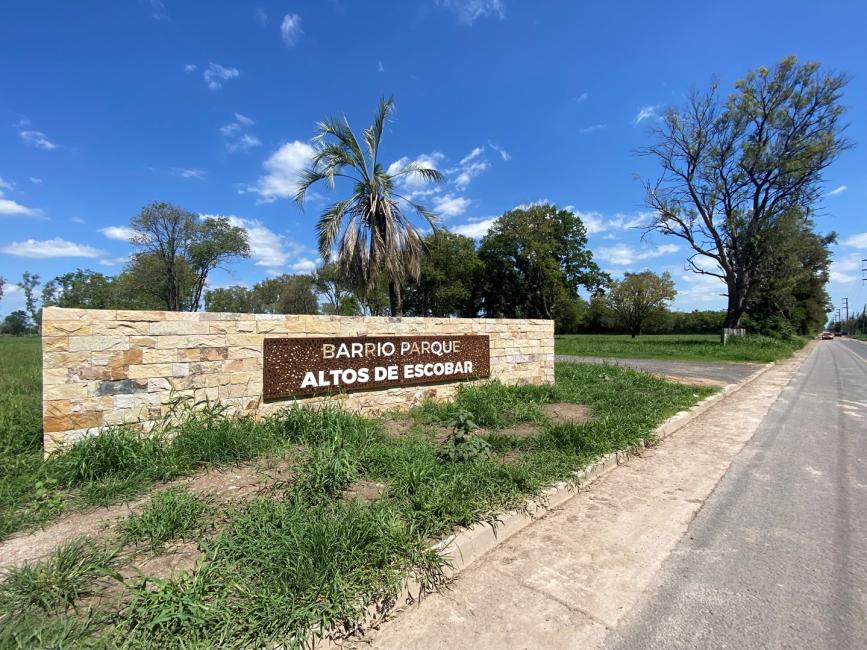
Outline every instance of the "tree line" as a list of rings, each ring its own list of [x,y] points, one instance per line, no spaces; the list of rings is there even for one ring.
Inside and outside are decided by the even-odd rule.
[[[295,199],[301,205],[311,187],[323,182],[343,197],[322,211],[316,225],[320,257],[328,262],[312,274],[281,275],[246,287],[207,288],[209,273],[225,263],[250,255],[246,232],[223,218],[203,218],[163,202],[145,207],[131,222],[136,250],[125,270],[113,278],[86,269],[56,277],[42,288],[42,305],[140,309],[209,310],[252,312],[533,318],[554,319],[558,333],[616,328],[634,335],[690,319],[668,313],[677,292],[669,273],[628,272],[615,281],[597,265],[588,247],[586,227],[574,212],[548,204],[519,207],[502,214],[479,243],[441,228],[436,215],[415,200],[405,181],[444,182],[441,172],[416,161],[395,169],[380,163],[380,144],[395,103],[383,98],[371,125],[357,135],[345,119],[329,118],[318,124],[312,163],[302,173]],[[821,71],[817,63],[800,64],[791,56],[770,70],[762,67],[746,75],[723,101],[714,83],[706,93],[691,92],[682,108],[670,108],[652,132],[653,143],[642,152],[660,163],[660,177],[645,182],[646,199],[653,212],[644,230],[683,240],[692,250],[685,267],[692,272],[717,278],[728,305],[720,325],[733,328],[745,323],[756,332],[779,335],[808,334],[822,327],[830,301],[826,291],[834,233],[817,234],[813,217],[821,195],[823,172],[850,143],[843,136],[841,96],[847,77]],[[26,276],[22,280],[28,320],[38,322],[35,294],[39,276]],[[427,235],[413,222],[413,215],[431,230]]]

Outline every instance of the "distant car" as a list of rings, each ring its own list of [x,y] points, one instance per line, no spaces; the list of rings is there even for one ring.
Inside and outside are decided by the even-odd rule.
[[[834,337],[838,337],[842,336],[842,332],[838,331],[835,331],[833,334]]]
[[[821,339],[824,340],[833,340],[834,336],[833,332],[828,331],[824,331],[821,335]]]

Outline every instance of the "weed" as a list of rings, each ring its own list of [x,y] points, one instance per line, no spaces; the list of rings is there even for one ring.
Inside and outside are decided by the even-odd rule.
[[[120,525],[121,535],[125,542],[146,542],[150,550],[155,553],[161,550],[166,542],[177,539],[188,539],[190,535],[199,530],[202,524],[202,517],[206,514],[207,506],[201,498],[181,488],[169,488],[154,495],[150,501],[140,514],[129,517]]]
[[[464,462],[471,461],[489,454],[492,446],[482,438],[472,433],[478,428],[473,419],[472,414],[466,410],[456,414],[454,418],[449,424],[452,428],[452,432],[444,442],[439,450],[438,454],[441,459],[451,462]]]
[[[112,553],[97,545],[87,538],[80,538],[57,549],[50,558],[25,566],[12,568],[0,584],[0,623],[34,608],[46,613],[62,612],[75,607],[76,601],[94,592],[96,578],[114,575],[113,566],[114,557]]]

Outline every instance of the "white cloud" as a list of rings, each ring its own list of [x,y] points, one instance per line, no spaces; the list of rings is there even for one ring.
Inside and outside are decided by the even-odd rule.
[[[302,258],[290,266],[291,271],[295,273],[304,273],[308,274],[314,272],[319,265],[321,260],[317,259]]]
[[[254,11],[254,14],[257,20],[262,26],[266,25],[268,20],[268,16],[266,12],[261,8],[257,7]]]
[[[461,24],[472,25],[477,19],[485,17],[492,16],[500,18],[501,20],[505,18],[505,3],[501,0],[436,0],[437,4],[453,12]]]
[[[864,233],[854,234],[840,241],[841,245],[849,246],[861,249],[867,249],[867,232]]]
[[[59,146],[48,139],[42,131],[30,130],[23,130],[19,134],[23,142],[28,145],[45,150],[51,150],[55,149]]]
[[[382,73],[383,72],[385,71],[384,66],[381,60],[379,60],[378,63],[378,72]]]
[[[222,87],[222,82],[238,77],[240,73],[238,69],[233,67],[227,67],[211,62],[203,72],[203,78],[207,86],[211,90],[216,90]]]
[[[862,281],[862,273],[863,263],[861,258],[864,257],[859,253],[853,253],[834,260],[831,265],[830,278],[832,283],[839,284],[852,284]]]
[[[575,98],[576,103],[581,103],[585,102],[589,98],[589,94],[586,92],[582,92],[579,96]]]
[[[490,140],[488,140],[488,144],[495,152],[499,153],[503,161],[507,161],[511,160],[511,155],[507,151],[495,144]]]
[[[309,143],[297,140],[283,145],[274,152],[263,164],[266,174],[258,179],[257,184],[245,189],[259,194],[261,202],[269,203],[281,198],[293,198],[297,190],[299,173],[308,166],[315,153],[314,149]]]
[[[170,18],[165,8],[163,0],[150,0],[149,2],[151,9],[151,17],[156,20],[161,21],[168,21]]]
[[[726,287],[723,281],[717,277],[690,272],[685,272],[680,268],[680,274],[675,276],[677,294],[672,304],[673,309],[680,310],[724,308]],[[668,268],[669,272],[678,270],[673,268]],[[696,257],[696,261],[701,267],[701,262]]]
[[[297,14],[286,14],[283,18],[280,28],[281,35],[284,42],[287,46],[294,46],[303,33],[301,26],[301,17]]]
[[[835,196],[840,194],[846,191],[849,188],[845,185],[841,185],[835,189],[829,192],[828,192],[827,196]]]
[[[676,252],[680,249],[676,244],[665,244],[654,247],[645,248],[641,250],[637,250],[625,244],[618,244],[610,247],[601,247],[594,251],[594,255],[599,259],[605,262],[620,266],[629,266],[636,262],[659,257]]]
[[[459,164],[464,165],[468,163],[479,156],[483,153],[484,149],[483,147],[476,147],[465,156],[465,157],[461,159]]]
[[[187,179],[203,179],[205,176],[205,171],[197,168],[172,168],[171,173],[176,176]]]
[[[1,176],[0,178],[0,196],[3,196],[3,190],[13,191],[15,187],[11,181],[4,180]]]
[[[41,209],[28,207],[10,199],[0,198],[0,215],[13,216],[41,217],[43,213]]]
[[[90,246],[67,241],[60,238],[55,238],[42,241],[31,239],[21,242],[14,242],[0,248],[0,252],[14,256],[37,259],[72,257],[97,258],[103,256],[105,252]]]
[[[463,165],[458,175],[455,179],[455,185],[460,190],[464,190],[469,184],[471,180],[489,168],[489,163],[485,160],[475,161],[467,165]]]
[[[448,194],[434,199],[433,212],[438,215],[446,218],[451,217],[459,216],[464,213],[469,206],[471,201],[465,197],[455,196]]]
[[[633,121],[637,125],[647,119],[660,117],[657,112],[661,105],[647,105],[641,107],[638,112]]]
[[[495,216],[481,218],[471,219],[470,222],[456,226],[450,229],[452,232],[476,239],[483,237],[499,218]]]
[[[641,227],[641,226],[649,221],[651,213],[645,212],[639,212],[633,215],[629,215],[621,213],[615,213],[612,217],[607,217],[601,213],[596,211],[583,211],[576,209],[572,206],[566,206],[566,208],[572,210],[583,222],[589,235],[599,234],[611,230],[623,230]]]
[[[38,177],[30,176],[29,179],[31,183],[36,184],[41,184],[43,183],[43,179]]]
[[[100,229],[100,232],[106,237],[113,240],[128,242],[132,241],[136,234],[136,231],[130,227],[124,226],[109,226]]]
[[[598,131],[605,129],[607,125],[599,123],[601,124],[596,124],[583,128],[579,130],[579,134],[586,134]]]
[[[400,186],[401,193],[409,193],[408,198],[412,199],[435,193],[438,189],[431,189],[431,182],[427,180],[421,175],[417,173],[410,173],[399,178],[398,182]],[[429,154],[423,154],[418,156],[413,162],[425,167],[438,170],[445,157],[442,153],[436,151]],[[395,174],[410,163],[410,159],[405,156],[390,164],[387,170],[387,174]]]
[[[273,231],[257,220],[238,217],[233,215],[227,216],[232,226],[243,228],[247,231],[249,246],[256,265],[276,269],[284,267],[288,263],[289,254],[285,249],[287,242],[285,237]],[[202,214],[203,219],[213,218],[220,215]]]
[[[120,257],[106,258],[100,259],[99,263],[105,266],[118,266],[125,265],[130,260],[130,256],[118,256]]]
[[[70,221],[77,224],[81,224],[86,223],[84,219],[80,217],[74,217],[70,218]]]
[[[225,145],[228,151],[232,152],[241,151],[246,151],[250,149],[262,145],[261,140],[254,134],[247,129],[255,124],[253,119],[237,112],[233,114],[236,120],[219,128],[219,130],[225,139]]]
[[[185,72],[189,73],[193,72],[197,69],[197,65],[195,64],[191,64],[187,63],[189,64],[185,64],[184,68]]]
[[[291,259],[296,258],[295,262],[289,267],[293,272],[308,273],[314,270],[321,261],[318,257],[313,257],[311,249],[290,240],[284,236],[273,231],[259,220],[242,218],[234,215],[223,215],[201,214],[202,219],[214,218],[218,216],[226,216],[232,225],[246,230],[252,256],[257,266],[265,267],[268,275],[277,275],[283,271]]]

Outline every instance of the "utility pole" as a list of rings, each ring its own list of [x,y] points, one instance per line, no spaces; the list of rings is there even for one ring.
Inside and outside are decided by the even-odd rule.
[[[847,329],[848,327],[849,315],[848,302],[848,298],[844,297],[843,299],[842,297],[843,307],[845,310],[845,316],[844,325]]]

